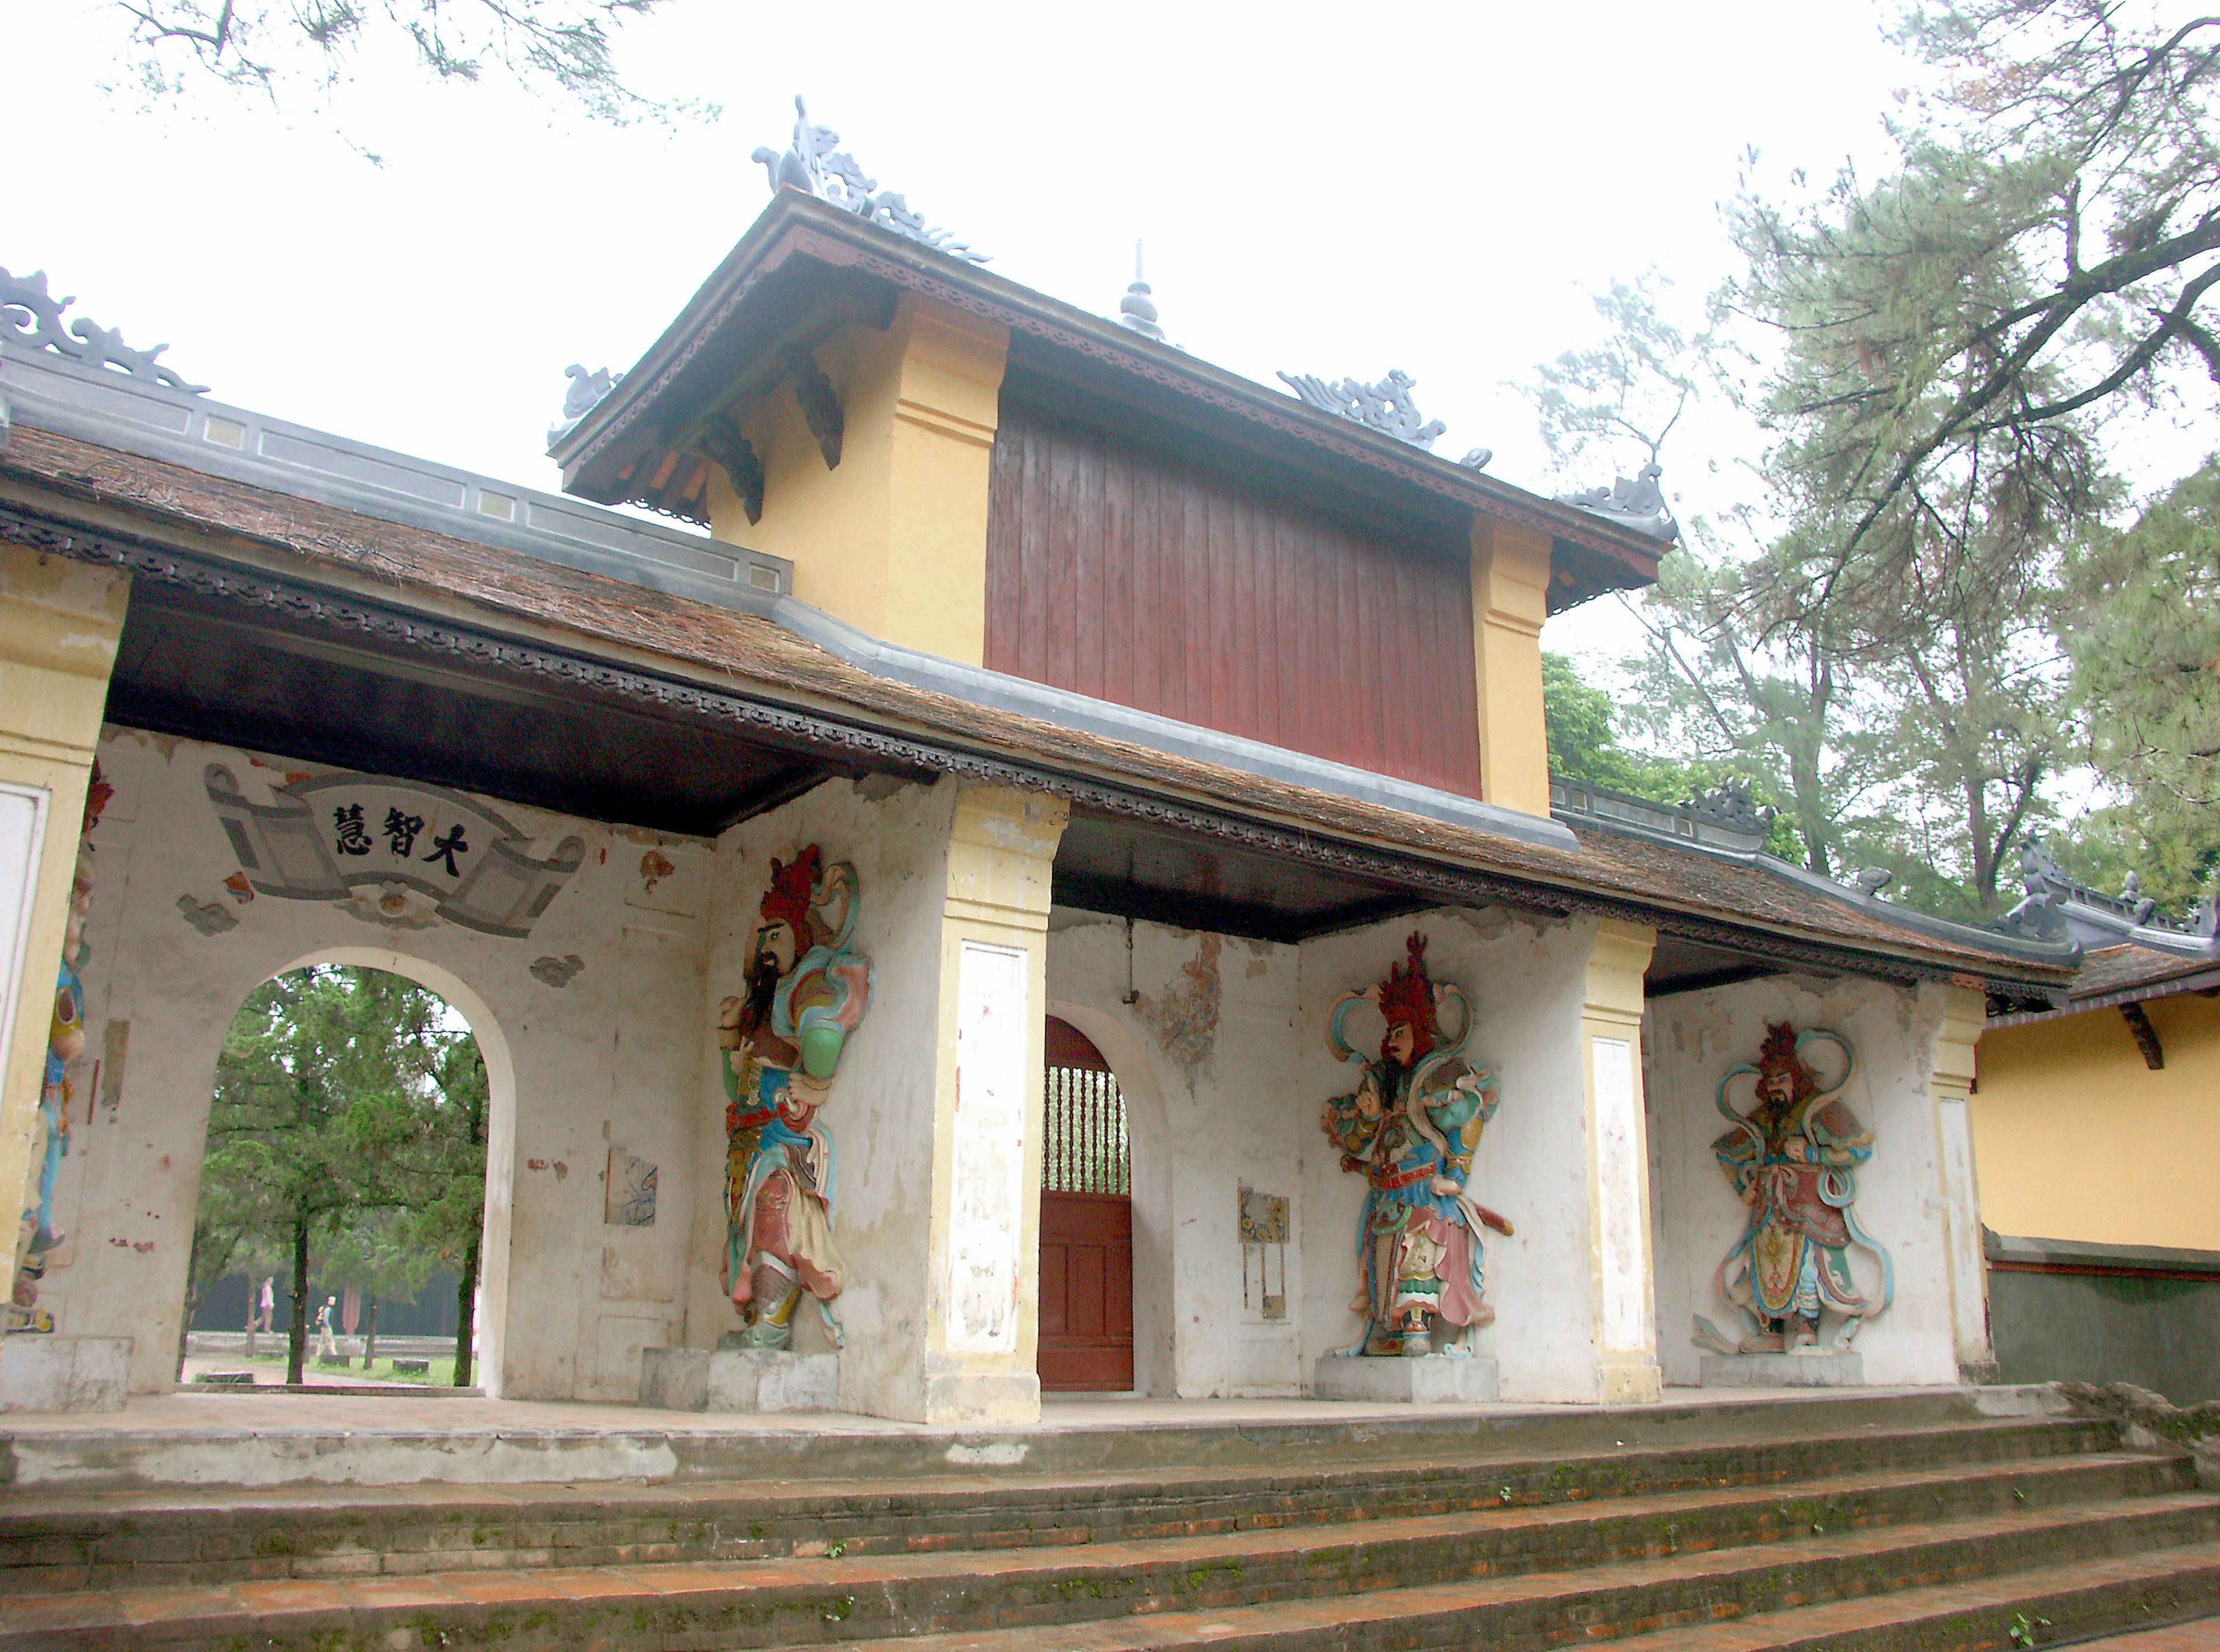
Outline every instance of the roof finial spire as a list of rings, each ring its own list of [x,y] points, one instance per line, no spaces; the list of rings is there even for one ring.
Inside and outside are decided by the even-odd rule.
[[[1120,325],[1159,342],[1165,342],[1165,334],[1159,322],[1159,313],[1151,296],[1152,289],[1144,277],[1143,243],[1137,239],[1135,249],[1135,278],[1120,301],[1119,320]]]

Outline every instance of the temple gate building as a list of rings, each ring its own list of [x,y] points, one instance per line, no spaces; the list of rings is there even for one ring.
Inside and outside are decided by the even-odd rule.
[[[36,1321],[0,1348],[128,1347],[131,1393],[171,1387],[215,1057],[241,1000],[271,976],[314,963],[371,964],[423,982],[466,1017],[489,1064],[492,1107],[479,1336],[483,1387],[512,1397],[695,1403],[810,1403],[918,1423],[1026,1423],[1048,1387],[1175,1397],[1309,1395],[1625,1402],[1700,1381],[1955,1385],[1992,1367],[1967,1097],[1985,1013],[2049,1009],[2073,976],[2072,943],[1948,925],[1766,857],[1764,819],[1733,792],[1673,807],[1551,783],[1543,723],[1541,639],[1550,615],[1653,579],[1672,531],[1655,476],[1556,501],[1432,452],[1402,381],[1266,389],[1166,344],[1143,290],[1113,321],[1026,289],[789,158],[795,175],[629,372],[577,381],[552,445],[563,491],[533,491],[227,405],[115,342],[91,349],[16,283],[0,341],[0,919],[8,993],[0,1181],[32,1189]],[[65,1055],[47,988],[67,933],[78,1015]]]

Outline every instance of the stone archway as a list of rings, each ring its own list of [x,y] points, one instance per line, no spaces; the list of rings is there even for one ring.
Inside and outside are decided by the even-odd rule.
[[[475,1328],[477,1352],[474,1364],[477,1386],[490,1396],[498,1397],[503,1368],[502,1354],[507,1324],[516,1132],[516,1093],[514,1060],[500,1022],[481,995],[452,970],[409,955],[378,947],[327,947],[316,949],[271,972],[264,980],[318,966],[349,966],[375,969],[404,977],[439,996],[467,1023],[487,1071],[486,1190]]]

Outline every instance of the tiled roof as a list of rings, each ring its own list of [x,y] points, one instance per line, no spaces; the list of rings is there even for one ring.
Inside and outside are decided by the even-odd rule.
[[[1582,893],[1656,911],[1699,913],[1761,935],[1783,935],[1997,981],[2054,987],[2069,979],[2070,967],[1968,930],[1952,937],[1895,922],[1884,905],[1832,898],[1757,864],[1636,838],[1581,831],[1576,851],[1507,838],[1064,727],[873,675],[765,619],[415,526],[398,523],[18,424],[0,456],[0,504],[24,505],[27,483],[46,496],[39,512],[91,524],[119,510],[140,522],[140,537],[305,579],[372,591],[386,603],[451,614],[458,600],[481,618],[579,652],[710,683],[725,690],[843,718],[927,741],[1121,785],[1219,812],[1511,879],[1537,890]]]
[[[2094,999],[2202,976],[2220,977],[2220,956],[2189,957],[2130,943],[2088,952],[2070,992],[2074,1001]]]

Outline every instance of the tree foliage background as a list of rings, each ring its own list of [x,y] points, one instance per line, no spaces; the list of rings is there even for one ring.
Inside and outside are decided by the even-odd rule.
[[[1687,408],[1704,402],[1755,432],[1757,463],[1681,476],[1681,496],[1731,502],[1683,514],[1683,544],[1637,611],[1646,646],[1621,669],[1623,714],[1594,749],[1631,776],[1661,761],[1743,773],[1774,795],[1806,865],[1835,875],[1874,862],[1895,870],[1897,897],[1959,918],[1991,915],[2016,899],[2018,854],[2040,831],[2073,874],[2111,887],[2132,867],[2166,908],[2209,894],[2220,855],[2220,460],[2142,490],[2123,474],[2155,421],[2209,421],[2220,407],[2213,289],[2220,281],[2220,148],[2215,148],[2220,16],[2174,20],[2111,0],[1965,0],[1902,12],[1895,37],[1928,77],[1890,121],[1899,159],[1886,177],[1792,178],[1780,199],[1750,184],[1724,209],[1742,271],[1711,296],[1698,326],[1676,321],[1662,278],[1615,283],[1595,300],[1606,342],[1556,358],[1525,387],[1562,457],[1606,441],[1623,459],[1675,460]],[[1553,739],[1593,740],[1562,686],[1552,696]]]
[[[440,1263],[465,1269],[464,1293],[472,1292],[484,1188],[485,1074],[474,1039],[440,998],[396,975],[331,965],[293,972],[265,983],[249,996],[228,1031],[219,1060],[195,1228],[192,1293],[243,1266],[291,1275],[288,1381],[301,1381],[313,1282],[411,1295]],[[467,1359],[459,1360],[458,1383],[469,1382]]]

